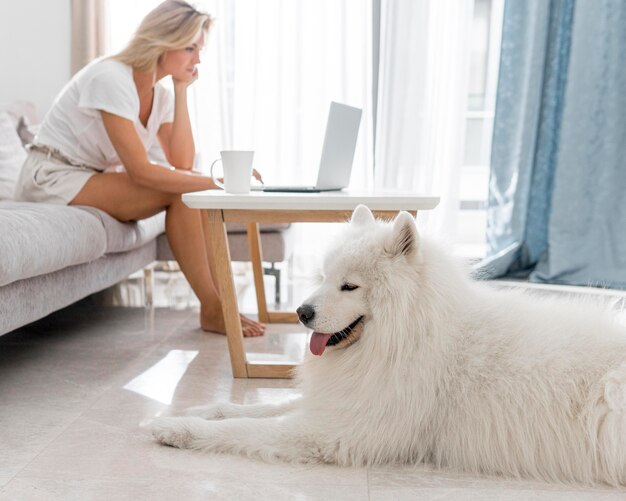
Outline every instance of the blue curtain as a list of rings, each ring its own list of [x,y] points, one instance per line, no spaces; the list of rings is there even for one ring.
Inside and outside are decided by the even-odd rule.
[[[524,276],[535,282],[626,288],[626,0],[507,0],[505,5],[500,70],[496,107],[487,216],[488,255],[480,267],[485,277]]]

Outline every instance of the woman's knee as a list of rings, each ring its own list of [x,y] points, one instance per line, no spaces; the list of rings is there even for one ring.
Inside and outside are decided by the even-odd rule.
[[[123,222],[129,222],[147,218],[166,210],[171,206],[176,204],[180,195],[163,192],[154,192],[145,194],[142,200],[138,202],[126,204],[116,208],[111,214],[119,220]]]
[[[182,194],[172,194],[172,196],[170,199],[169,205],[175,205],[179,207],[187,207],[185,203],[182,200]]]
[[[159,192],[159,197],[164,209],[174,204],[180,203],[182,199],[182,195],[180,194],[163,192]]]

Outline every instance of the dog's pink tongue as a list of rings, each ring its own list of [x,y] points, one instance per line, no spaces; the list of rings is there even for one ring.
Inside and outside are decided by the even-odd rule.
[[[320,333],[318,332],[313,332],[311,336],[310,343],[310,350],[313,354],[318,356],[321,355],[324,351],[329,339],[331,336],[331,334]]]

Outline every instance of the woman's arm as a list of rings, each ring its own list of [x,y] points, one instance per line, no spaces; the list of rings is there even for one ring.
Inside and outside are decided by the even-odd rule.
[[[158,137],[164,152],[170,164],[179,169],[189,170],[193,167],[195,152],[195,148],[188,109],[187,98],[187,89],[191,82],[184,82],[174,81],[174,94],[175,98],[174,111],[174,119],[173,123],[167,123],[162,125],[158,132]]]
[[[210,177],[199,175],[185,171],[174,170],[149,162],[145,148],[138,135],[134,125],[131,121],[116,115],[101,110],[102,119],[108,135],[121,161],[132,180],[138,185],[169,193],[183,193],[217,188]]]

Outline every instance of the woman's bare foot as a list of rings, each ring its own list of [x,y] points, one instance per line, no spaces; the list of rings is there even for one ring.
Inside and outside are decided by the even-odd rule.
[[[262,336],[265,332],[266,328],[265,324],[256,321],[245,316],[240,314],[240,317],[244,334],[244,336],[249,337]],[[245,334],[247,329],[250,334]]]
[[[207,331],[225,334],[225,325],[222,312],[208,312],[201,308],[200,322],[202,330]],[[254,337],[263,335],[267,327],[263,324],[255,321],[240,314],[243,336],[246,337]]]

